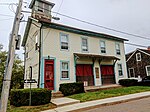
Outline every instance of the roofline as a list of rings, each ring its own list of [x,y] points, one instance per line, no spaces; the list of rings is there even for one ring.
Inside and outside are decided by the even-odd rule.
[[[138,48],[137,48],[127,60],[126,62],[128,62],[131,58],[136,52],[137,51],[139,51],[149,56],[150,56],[150,54],[147,53],[143,51]]]
[[[95,32],[87,30],[85,30],[77,28],[64,25],[56,23],[52,23],[45,21],[47,22],[43,21],[39,21],[43,23],[43,26],[49,27],[54,29],[61,30],[69,32],[83,35],[88,36],[99,37],[113,40],[122,41],[129,41],[126,39],[122,38],[114,36],[113,36],[106,34]]]
[[[52,7],[56,4],[46,1],[47,0],[32,0],[29,6],[29,8],[31,8],[32,9],[35,2],[36,1],[40,1],[47,4],[51,5]]]
[[[98,37],[112,40],[123,41],[121,42],[125,41],[129,41],[127,39],[121,38],[114,36],[113,36],[106,34],[95,32],[87,30],[85,30],[77,28],[64,25],[56,23],[53,23],[48,20],[44,21],[43,19],[39,19],[39,23],[42,23],[43,26],[55,29],[64,31],[78,34],[87,36]],[[22,43],[23,48],[25,46],[28,35],[32,21],[32,20],[29,16],[25,31],[24,36]]]

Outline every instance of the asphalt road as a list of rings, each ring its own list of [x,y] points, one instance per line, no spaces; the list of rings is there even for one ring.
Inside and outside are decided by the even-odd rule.
[[[138,100],[131,101],[119,104],[112,105],[108,106],[104,106],[96,108],[90,109],[91,110],[81,111],[84,112],[150,112],[150,97],[146,98],[145,98]]]

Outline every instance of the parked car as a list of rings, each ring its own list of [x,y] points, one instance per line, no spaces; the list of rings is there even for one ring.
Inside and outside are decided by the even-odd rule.
[[[138,83],[140,86],[150,86],[150,76],[147,76],[141,79],[143,80]]]
[[[143,82],[149,82],[150,84],[150,76],[147,76],[143,78],[142,81]]]

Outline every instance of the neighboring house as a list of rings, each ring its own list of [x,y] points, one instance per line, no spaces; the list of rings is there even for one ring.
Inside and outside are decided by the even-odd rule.
[[[64,25],[51,22],[51,16],[50,12],[54,4],[43,0],[33,0],[30,5],[30,7],[32,10],[32,16],[28,20],[22,44],[25,50],[25,77],[24,75],[25,80],[31,78],[37,80],[38,84],[32,84],[32,87],[35,87],[48,88],[51,90],[58,91],[60,83],[83,82],[85,86],[99,86],[109,84],[117,84],[119,79],[127,78],[126,63],[125,58],[124,41],[128,41],[126,39],[120,38],[113,36],[99,33],[85,30]],[[27,88],[29,87],[29,83],[25,83],[23,87]]]
[[[136,49],[136,50],[132,52],[127,54],[126,57],[127,69],[129,77],[133,77],[137,78],[139,76],[142,78],[146,76],[149,76],[150,74],[150,47],[147,49]]]

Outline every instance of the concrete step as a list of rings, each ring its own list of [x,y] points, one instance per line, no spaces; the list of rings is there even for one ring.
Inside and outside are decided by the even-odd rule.
[[[65,97],[64,96],[62,93],[62,92],[59,91],[59,92],[52,93],[52,99],[55,98]]]
[[[61,98],[56,98],[51,100],[51,102],[57,106],[58,107],[69,105],[76,104],[76,103],[80,103],[80,101],[78,100],[73,99],[65,97]]]

